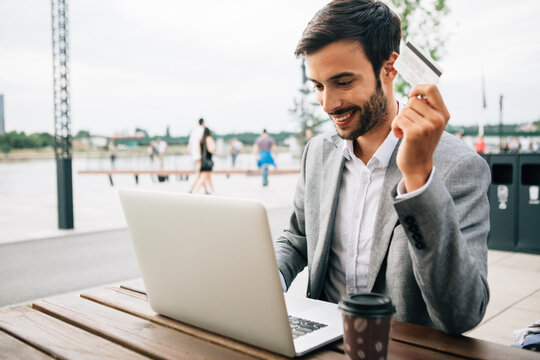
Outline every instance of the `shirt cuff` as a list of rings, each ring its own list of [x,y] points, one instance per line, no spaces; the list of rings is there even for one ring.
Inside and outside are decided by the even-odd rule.
[[[278,270],[280,277],[281,284],[283,289],[283,292],[286,292],[287,290],[286,282],[285,281],[284,277],[281,272],[281,271]]]
[[[405,183],[403,177],[398,184],[397,189],[397,194],[396,199],[402,200],[404,199],[408,199],[416,196],[419,195],[424,192],[427,187],[429,186],[432,181],[435,171],[435,167],[433,167],[430,175],[426,183],[421,187],[420,188],[408,193],[406,191]]]

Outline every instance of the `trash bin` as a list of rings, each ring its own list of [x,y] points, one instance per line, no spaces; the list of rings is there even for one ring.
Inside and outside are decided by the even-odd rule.
[[[540,253],[540,200],[539,196],[540,188],[540,155],[536,154],[521,154],[519,157],[519,169],[520,173],[519,190],[518,221],[518,237],[517,248],[521,251],[533,252]]]
[[[491,154],[489,158],[492,179],[489,191],[490,213],[490,233],[488,243],[488,248],[493,249],[514,251],[516,243],[517,235],[518,199],[518,154]]]

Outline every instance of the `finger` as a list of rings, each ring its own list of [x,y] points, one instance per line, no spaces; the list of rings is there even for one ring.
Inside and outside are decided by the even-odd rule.
[[[393,122],[392,120],[391,128],[396,138],[402,138],[404,134],[402,129],[400,128],[396,119],[398,118],[394,118]]]
[[[421,97],[429,102],[435,109],[441,110],[445,107],[444,102],[440,93],[436,85],[420,84],[413,88],[409,94],[409,98]]]
[[[436,85],[425,85],[421,84],[414,87],[409,94],[412,102],[414,98],[420,97],[422,98],[417,100],[425,101],[431,106],[431,107],[440,112],[446,124],[450,120],[450,115],[445,105],[441,95]]]
[[[434,109],[422,99],[412,98],[409,102],[406,107],[400,112],[404,114],[414,113],[421,117],[426,117],[436,110]],[[417,119],[417,116],[411,115],[411,121]]]
[[[399,134],[396,134],[396,130],[394,130],[394,135],[395,133],[396,137],[405,137],[409,132],[414,131],[419,127],[408,117],[406,116],[402,116],[400,113],[393,121],[392,124],[392,128],[394,129],[398,129],[397,132],[402,136],[397,136]]]
[[[412,89],[409,94],[409,98],[418,97],[429,98],[435,102],[439,103],[443,103],[442,97],[436,85],[428,84],[419,84]]]
[[[409,101],[407,105],[404,109],[409,109],[413,110],[422,116],[426,116],[431,112],[436,110],[429,104],[423,99],[417,98],[418,97],[414,97],[409,100]]]
[[[406,107],[400,112],[399,116],[403,116],[408,118],[411,121],[417,123],[421,123],[425,121],[425,116],[417,111],[417,110],[411,107]],[[426,106],[428,105],[423,104]]]

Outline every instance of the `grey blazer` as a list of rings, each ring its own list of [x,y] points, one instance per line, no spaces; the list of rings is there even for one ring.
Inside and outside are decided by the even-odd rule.
[[[472,328],[482,320],[489,298],[487,275],[487,235],[489,231],[489,208],[487,192],[490,181],[490,172],[487,163],[459,139],[445,132],[442,136],[434,155],[435,174],[428,188],[421,194],[412,198],[396,200],[396,187],[402,176],[396,164],[397,146],[387,168],[375,226],[368,273],[368,291],[389,295],[396,308],[395,319],[436,328],[451,334],[459,334]],[[333,131],[313,138],[307,145],[303,155],[301,172],[297,183],[292,213],[289,226],[274,243],[278,265],[288,287],[297,275],[307,265],[309,269],[308,297],[321,298],[327,273],[328,261],[341,178],[345,160],[342,149],[343,140]]]

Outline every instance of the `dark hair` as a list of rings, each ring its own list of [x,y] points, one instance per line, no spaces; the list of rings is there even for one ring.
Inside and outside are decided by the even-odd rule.
[[[199,121],[199,125],[202,125],[204,123],[204,119],[202,118],[200,118]]]
[[[389,58],[393,51],[399,54],[399,49],[401,37],[401,19],[380,0],[334,0],[317,12],[305,29],[295,51],[296,57],[308,55],[335,41],[348,39],[357,41],[361,44],[366,55],[370,62],[377,77],[380,70],[385,60]]]
[[[211,130],[210,132],[209,128],[205,127],[204,130],[202,138],[201,136],[200,144],[202,144],[207,140],[205,139],[209,136],[211,136]]]

